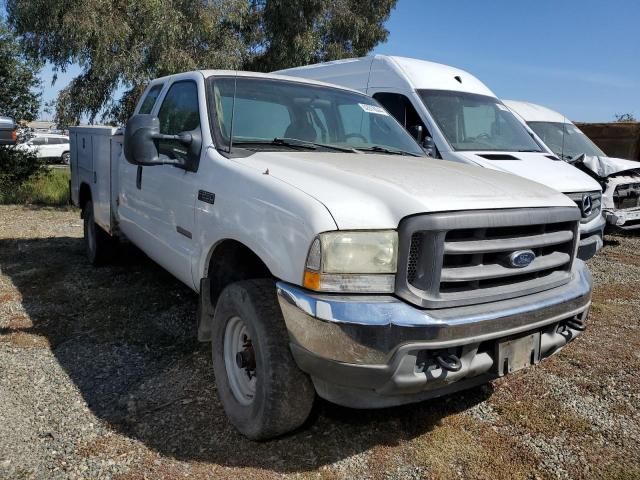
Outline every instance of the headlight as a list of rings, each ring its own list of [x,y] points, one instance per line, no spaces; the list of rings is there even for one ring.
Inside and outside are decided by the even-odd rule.
[[[353,231],[351,232],[329,232],[321,234],[312,243],[307,259],[304,278],[304,286],[312,290],[329,292],[388,293],[394,291],[397,266],[397,253],[398,239],[396,231]]]

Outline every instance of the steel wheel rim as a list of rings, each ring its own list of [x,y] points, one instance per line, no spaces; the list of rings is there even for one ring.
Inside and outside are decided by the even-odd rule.
[[[247,347],[252,341],[247,327],[240,317],[234,315],[227,323],[224,336],[223,355],[227,377],[231,391],[236,399],[239,403],[246,406],[251,404],[255,397],[257,381],[256,373],[255,369],[245,368],[238,365],[237,356],[242,352],[246,352],[250,349],[253,353],[253,347]]]

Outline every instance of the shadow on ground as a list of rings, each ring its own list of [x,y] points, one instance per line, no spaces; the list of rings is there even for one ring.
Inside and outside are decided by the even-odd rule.
[[[0,330],[0,340],[24,344],[24,338],[40,339],[40,348],[50,348],[97,417],[107,422],[118,432],[141,441],[150,448],[177,459],[211,462],[230,467],[255,467],[281,472],[301,472],[327,465],[379,445],[395,445],[431,430],[444,417],[466,409],[486,399],[493,391],[489,385],[454,396],[395,409],[356,411],[318,401],[307,424],[291,435],[266,443],[250,442],[236,432],[228,422],[216,396],[208,346],[195,341],[196,295],[135,249],[127,249],[116,265],[94,269],[85,261],[82,239],[61,237],[28,240],[0,240],[0,266],[15,286],[30,320],[17,318]]]

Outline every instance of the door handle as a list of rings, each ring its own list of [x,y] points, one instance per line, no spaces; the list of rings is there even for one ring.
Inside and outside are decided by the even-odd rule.
[[[136,185],[137,189],[141,190],[142,176],[142,166],[138,166],[137,168],[136,181]]]

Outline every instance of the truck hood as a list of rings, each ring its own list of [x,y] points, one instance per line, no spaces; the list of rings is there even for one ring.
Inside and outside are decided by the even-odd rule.
[[[564,193],[595,191],[601,190],[600,186],[593,178],[564,161],[550,159],[544,153],[532,152],[498,152],[516,158],[516,160],[491,160],[482,156],[495,154],[495,152],[455,152],[468,160],[484,167],[511,173],[537,182]]]
[[[327,208],[340,229],[375,229],[396,228],[401,219],[411,214],[446,211],[535,207],[576,206],[568,197],[537,183],[511,175],[477,167],[423,157],[407,157],[392,155],[310,152],[259,152],[245,158],[236,160],[295,187],[315,198]]]

